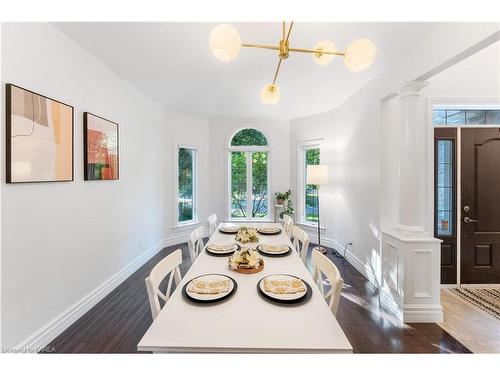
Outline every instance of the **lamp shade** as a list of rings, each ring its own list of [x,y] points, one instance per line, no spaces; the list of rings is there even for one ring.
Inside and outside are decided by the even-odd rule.
[[[238,56],[241,46],[241,41],[240,36],[237,30],[232,26],[228,24],[220,24],[213,29],[210,35],[209,40],[209,44],[210,48],[217,59],[227,62],[232,60]]]
[[[312,185],[324,185],[329,183],[329,179],[328,170],[326,165],[308,165],[307,168],[307,184]]]
[[[272,84],[267,84],[262,90],[260,95],[261,99],[261,101],[265,104],[275,104],[279,101],[280,97],[280,95],[279,90],[277,86]]]
[[[326,65],[330,63],[335,57],[335,55],[333,54],[326,54],[321,52],[336,52],[336,48],[332,41],[325,40],[320,42],[315,46],[314,50],[318,51],[313,54],[313,58],[315,62],[319,65]]]
[[[376,47],[370,40],[366,39],[358,39],[351,44],[347,49],[344,56],[344,63],[349,70],[357,72],[363,70],[367,68],[371,65],[375,58],[376,52]]]

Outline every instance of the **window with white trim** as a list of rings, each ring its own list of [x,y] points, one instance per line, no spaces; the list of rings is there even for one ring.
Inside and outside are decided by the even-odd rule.
[[[320,165],[320,141],[307,141],[298,144],[298,188],[297,186],[298,196],[299,222],[304,223],[316,224],[318,220],[317,199],[318,190],[316,185],[308,185],[306,178],[308,165]]]
[[[197,221],[197,150],[195,147],[189,146],[178,145],[176,155],[176,205],[176,223],[182,225]]]
[[[228,218],[231,220],[243,220],[247,221],[268,219],[270,215],[269,180],[270,173],[269,169],[270,155],[268,142],[263,133],[258,130],[252,128],[240,129],[231,139],[228,150]]]

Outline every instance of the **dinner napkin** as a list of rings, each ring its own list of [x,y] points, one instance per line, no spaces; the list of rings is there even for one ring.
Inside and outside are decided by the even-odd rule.
[[[275,245],[265,244],[261,244],[260,246],[263,251],[271,253],[281,253],[286,251],[289,249],[288,246],[284,245]]]
[[[226,279],[220,280],[212,280],[204,281],[197,279],[193,279],[190,283],[187,290],[190,292],[200,294],[217,294],[227,292],[230,290],[230,280]]]
[[[265,278],[264,281],[264,288],[266,292],[277,294],[293,294],[306,291],[306,288],[302,280],[296,278],[290,279],[275,279]]]

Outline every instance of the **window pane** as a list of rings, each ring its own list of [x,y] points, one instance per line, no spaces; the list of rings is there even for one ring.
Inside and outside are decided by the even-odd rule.
[[[465,111],[463,110],[447,110],[446,113],[446,124],[465,124]]]
[[[304,209],[306,221],[316,222],[318,221],[317,198],[317,185],[305,185],[305,205]],[[305,151],[305,169],[304,180],[306,179],[307,173],[307,165],[319,165],[320,161],[320,148],[312,148]]]
[[[477,110],[467,110],[466,113],[466,123],[469,124],[485,124],[486,120],[485,115],[485,111]]]
[[[268,196],[267,173],[267,164],[268,156],[267,152],[253,152],[252,155],[252,217],[260,218],[268,216]]]
[[[486,111],[486,124],[491,124],[496,125],[500,124],[500,110],[489,110],[491,111]]]
[[[246,217],[247,195],[247,188],[246,184],[247,182],[246,175],[247,171],[246,164],[246,152],[232,152],[231,155],[231,217],[237,218],[242,217]]]
[[[437,148],[436,199],[436,218],[437,236],[447,236],[453,234],[454,216],[454,209],[453,194],[454,188],[453,165],[454,161],[453,150],[453,140],[439,139],[437,144]]]
[[[180,148],[178,156],[178,168],[179,172],[178,181],[178,221],[181,222],[193,220],[194,216],[193,195],[194,178],[193,173],[194,167],[193,169],[194,153],[195,151],[190,149]]]
[[[265,146],[268,144],[265,136],[259,131],[255,129],[243,129],[235,134],[231,141],[231,146]]]
[[[436,125],[442,125],[446,124],[446,110],[433,110],[433,124]]]

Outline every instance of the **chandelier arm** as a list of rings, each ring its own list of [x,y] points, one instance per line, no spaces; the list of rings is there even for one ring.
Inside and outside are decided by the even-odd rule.
[[[272,83],[272,85],[275,85],[277,78],[280,68],[281,64],[283,59],[281,58],[280,57],[278,64],[274,77]]]
[[[284,20],[282,23],[282,39],[285,39],[286,29],[286,23]]]
[[[317,53],[335,55],[339,56],[343,56],[346,54],[343,52],[337,52],[321,51],[317,51],[312,49],[294,48],[289,48],[289,51],[307,53]]]
[[[294,23],[293,20],[290,24],[290,25],[287,36],[286,35],[285,43],[287,43],[289,39],[292,29]]]
[[[280,47],[278,46],[265,45],[249,43],[242,43],[241,45],[242,47],[253,48],[267,49],[274,50],[280,50]]]

